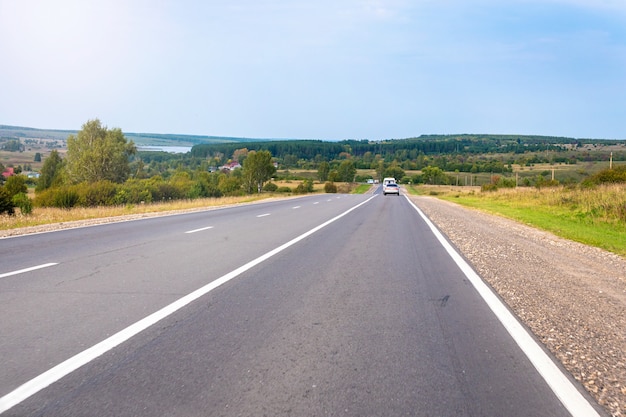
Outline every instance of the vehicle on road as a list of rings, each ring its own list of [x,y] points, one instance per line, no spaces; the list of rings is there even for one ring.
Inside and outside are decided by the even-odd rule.
[[[391,177],[387,177],[383,179],[383,184],[385,185],[391,183],[396,183],[396,182],[395,178]]]
[[[389,183],[383,184],[383,193],[384,195],[391,194],[395,194],[399,196],[400,194],[400,189],[397,183]]]

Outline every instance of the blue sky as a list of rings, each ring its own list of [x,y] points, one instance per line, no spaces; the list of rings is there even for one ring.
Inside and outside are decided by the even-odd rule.
[[[98,118],[108,127],[119,127],[125,132],[194,134],[259,138],[366,139],[408,138],[425,134],[489,133],[550,135],[583,138],[626,139],[626,0],[241,0],[0,0],[0,124],[59,129],[79,129],[87,120]]]

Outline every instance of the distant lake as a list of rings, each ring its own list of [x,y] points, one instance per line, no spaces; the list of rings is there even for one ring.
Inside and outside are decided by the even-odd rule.
[[[138,146],[136,150],[143,151],[159,151],[171,153],[186,153],[191,151],[191,147],[189,146]]]

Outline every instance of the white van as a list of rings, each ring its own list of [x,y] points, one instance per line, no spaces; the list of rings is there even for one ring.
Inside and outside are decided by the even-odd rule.
[[[390,183],[396,183],[396,182],[395,178],[391,177],[388,177],[383,179],[383,185],[386,185]]]

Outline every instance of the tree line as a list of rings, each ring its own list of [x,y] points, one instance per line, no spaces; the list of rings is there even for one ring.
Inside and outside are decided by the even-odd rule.
[[[404,182],[444,184],[455,181],[447,172],[504,174],[512,171],[512,164],[527,166],[543,163],[558,163],[575,164],[581,161],[608,160],[610,152],[580,151],[584,146],[620,143],[615,141],[593,141],[555,137],[500,135],[425,135],[415,138],[380,141],[358,140],[330,141],[310,140],[254,141],[250,142],[197,144],[186,154],[138,151],[135,145],[119,128],[109,129],[97,119],[85,122],[81,130],[67,137],[67,155],[64,159],[55,149],[46,157],[35,187],[34,201],[28,200],[25,176],[10,177],[0,189],[0,212],[12,213],[17,206],[23,214],[31,211],[33,206],[63,207],[134,204],[173,200],[238,195],[267,191],[290,192],[311,192],[313,179],[328,183],[324,190],[333,192],[333,183],[359,181],[392,177]],[[270,181],[271,177],[290,179],[290,169],[301,169],[316,173],[294,189],[279,187]],[[614,161],[626,160],[626,151],[615,151],[611,156]],[[240,169],[224,169],[232,163],[240,165]],[[366,170],[374,174],[357,174],[358,170]],[[276,167],[281,167],[282,173],[278,177]],[[406,171],[419,171],[408,177]],[[8,146],[16,149],[18,141]]]

